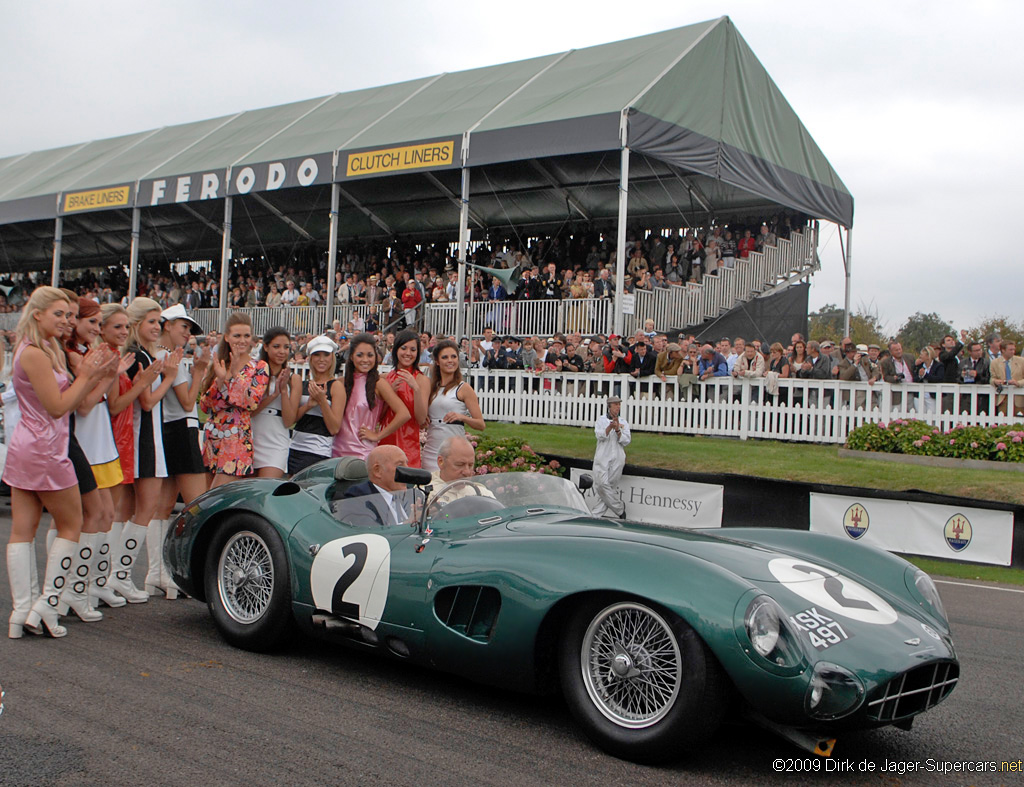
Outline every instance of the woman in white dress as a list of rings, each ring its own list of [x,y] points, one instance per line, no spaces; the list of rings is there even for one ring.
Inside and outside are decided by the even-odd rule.
[[[258,477],[279,478],[286,474],[288,467],[288,454],[291,441],[290,426],[295,422],[295,413],[292,404],[292,388],[296,385],[302,386],[298,375],[293,375],[288,365],[291,349],[289,332],[280,326],[268,330],[263,338],[260,359],[268,364],[270,372],[270,381],[267,392],[251,420],[254,455],[253,467]]]
[[[438,470],[437,457],[441,444],[450,436],[465,436],[465,425],[482,432],[486,427],[476,392],[471,385],[463,381],[459,363],[458,348],[454,341],[444,339],[434,347],[427,418],[427,439],[421,454],[421,468],[433,472]]]

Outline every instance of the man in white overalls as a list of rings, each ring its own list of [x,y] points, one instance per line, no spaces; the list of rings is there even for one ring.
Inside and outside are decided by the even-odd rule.
[[[593,465],[594,489],[597,499],[591,511],[597,516],[625,518],[625,506],[621,500],[616,486],[621,477],[625,462],[625,448],[631,441],[630,427],[624,419],[620,418],[621,400],[617,395],[607,399],[607,414],[599,416],[595,425],[595,434],[598,441]]]

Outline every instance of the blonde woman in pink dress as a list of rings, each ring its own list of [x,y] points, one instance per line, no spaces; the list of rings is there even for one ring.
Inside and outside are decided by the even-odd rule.
[[[58,608],[63,590],[70,590],[69,573],[74,565],[83,565],[78,543],[83,521],[82,505],[76,473],[68,456],[70,415],[108,373],[117,368],[118,356],[105,347],[89,350],[80,361],[78,377],[70,385],[59,339],[68,331],[71,305],[66,295],[54,287],[39,287],[32,294],[19,320],[12,378],[21,414],[11,439],[2,479],[12,488],[12,527],[6,554],[13,608],[9,621],[9,638],[20,638],[25,630],[62,638],[67,632],[59,623]],[[34,598],[34,539],[44,506],[54,519],[57,535],[48,554],[41,596]]]
[[[374,339],[370,334],[362,333],[353,338],[344,372],[344,382],[346,393],[345,409],[340,428],[334,439],[332,456],[354,456],[364,459],[381,439],[394,433],[411,417],[408,409],[387,381],[379,376],[377,369],[379,359]],[[395,415],[384,428],[380,427],[385,407],[390,408]]]

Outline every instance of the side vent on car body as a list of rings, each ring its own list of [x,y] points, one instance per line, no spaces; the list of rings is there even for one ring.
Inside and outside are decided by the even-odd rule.
[[[494,587],[466,585],[442,588],[438,593],[434,602],[435,614],[443,624],[462,635],[480,642],[485,642],[489,640],[500,610],[501,598],[499,591]]]
[[[301,491],[301,487],[297,484],[290,481],[286,481],[275,488],[271,496],[288,496],[293,495]]]

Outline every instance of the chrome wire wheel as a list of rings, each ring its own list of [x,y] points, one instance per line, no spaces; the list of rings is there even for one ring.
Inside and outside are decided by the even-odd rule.
[[[224,609],[231,618],[240,624],[250,624],[260,619],[269,608],[274,588],[274,568],[270,551],[265,541],[256,532],[242,531],[232,535],[221,550],[218,566],[217,579],[218,593]]]
[[[666,620],[649,608],[634,602],[621,602],[605,608],[594,617],[584,635],[580,652],[580,663],[584,685],[593,704],[607,719],[620,726],[631,729],[641,729],[655,724],[671,711],[679,694],[682,678],[682,659],[676,635]]]

